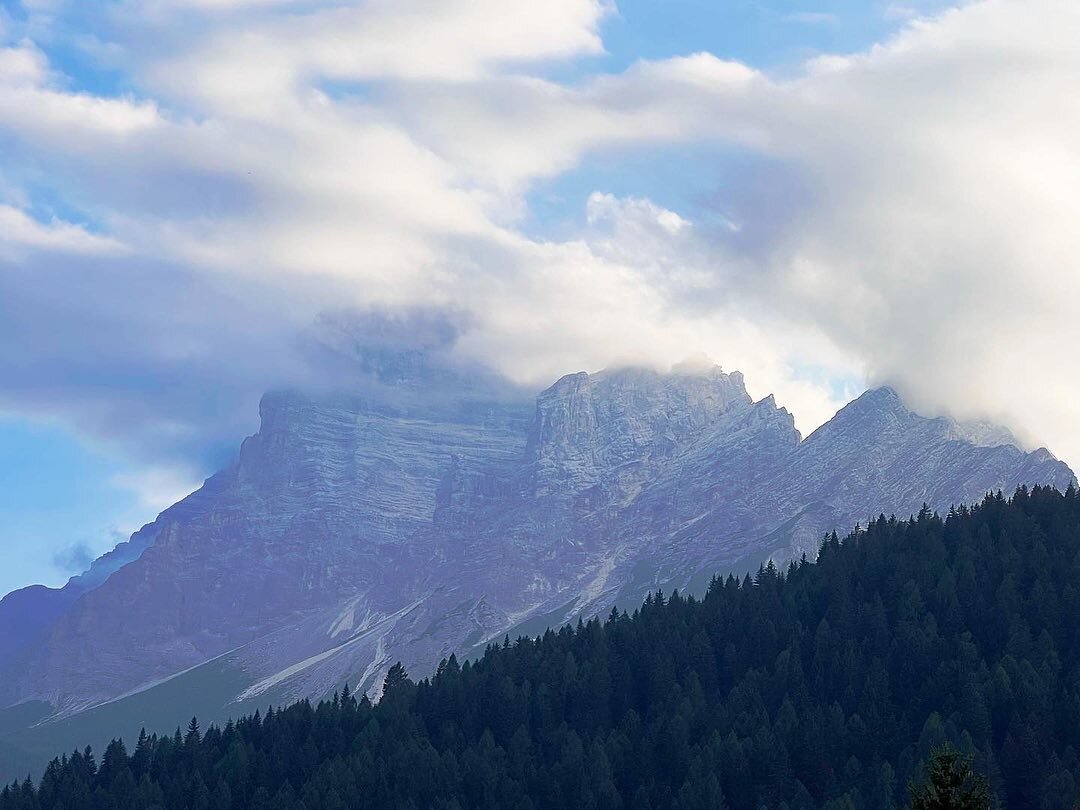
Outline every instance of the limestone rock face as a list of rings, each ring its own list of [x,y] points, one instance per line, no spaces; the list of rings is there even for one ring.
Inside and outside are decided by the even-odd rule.
[[[804,440],[772,397],[753,402],[739,373],[678,367],[668,374],[633,368],[567,375],[530,402],[466,376],[432,367],[423,354],[369,351],[363,357],[375,383],[361,393],[308,395],[285,391],[263,397],[260,430],[244,442],[236,461],[143,530],[91,579],[51,596],[22,591],[0,602],[0,628],[44,599],[43,619],[19,643],[0,648],[0,706],[44,699],[60,717],[145,689],[213,660],[235,675],[234,701],[321,696],[347,681],[376,695],[387,668],[399,659],[417,676],[430,673],[444,655],[474,652],[488,642],[635,603],[654,587],[702,588],[714,572],[756,568],[760,561],[814,553],[822,536],[883,512],[906,516],[927,503],[939,510],[1022,484],[1070,485],[1074,474],[1045,450],[1026,454],[1003,431],[917,416],[888,388],[869,391]]]

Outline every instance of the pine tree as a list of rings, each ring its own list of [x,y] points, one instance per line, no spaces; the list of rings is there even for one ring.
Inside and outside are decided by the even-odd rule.
[[[197,718],[193,716],[188,725],[186,734],[184,738],[184,743],[186,747],[191,747],[197,745],[200,741],[200,728]]]
[[[401,662],[399,661],[390,668],[385,676],[382,695],[384,699],[393,694],[400,691],[410,683],[407,672]]]
[[[911,787],[911,810],[989,810],[991,803],[990,791],[986,779],[974,771],[972,758],[962,756],[947,744],[936,749],[928,766],[926,781],[921,785]]]

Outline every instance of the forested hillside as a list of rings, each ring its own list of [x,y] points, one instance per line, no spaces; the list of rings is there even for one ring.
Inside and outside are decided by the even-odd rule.
[[[491,647],[479,662],[445,661],[433,677],[414,684],[399,666],[391,670],[378,706],[347,693],[317,705],[304,702],[201,732],[194,721],[186,734],[113,744],[99,756],[77,752],[51,763],[39,785],[17,784],[0,795],[0,809],[49,808],[503,808],[890,808],[903,806],[931,751],[946,740],[973,757],[1003,803],[1009,808],[1074,808],[1080,792],[1080,495],[1037,487],[1006,500],[1000,494],[942,519],[926,510],[908,522],[882,517],[845,538],[827,537],[816,562],[760,570],[755,578],[715,580],[702,599],[656,594],[638,610]]]

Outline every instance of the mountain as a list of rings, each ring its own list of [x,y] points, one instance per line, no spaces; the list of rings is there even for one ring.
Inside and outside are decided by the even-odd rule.
[[[677,593],[655,594],[634,609],[490,647],[478,661],[446,660],[432,676],[412,680],[400,666],[390,668],[378,706],[345,690],[327,700],[243,716],[222,726],[187,723],[188,731],[112,742],[96,760],[77,751],[49,765],[38,785],[18,784],[0,793],[0,810],[162,807],[267,808],[608,808],[893,810],[900,807],[1069,809],[1080,805],[1080,640],[1075,619],[1080,611],[1080,494],[1036,487],[955,509],[945,520],[925,509],[908,522],[880,517],[861,530],[825,543],[817,561],[762,566],[755,577],[715,579],[701,599]],[[910,802],[908,785],[928,782],[938,775],[924,802]]]
[[[0,599],[0,663],[15,660],[22,651],[32,646],[46,635],[49,629],[81,595],[94,589],[125,565],[137,559],[152,543],[156,536],[153,525],[137,532],[129,539],[93,562],[87,572],[70,578],[63,588],[52,588],[36,585],[14,591]]]
[[[54,608],[0,660],[0,703],[13,718],[35,706],[33,736],[123,711],[127,722],[175,723],[176,703],[161,697],[185,689],[199,694],[200,711],[219,717],[262,703],[328,694],[347,680],[375,697],[390,665],[399,658],[412,672],[430,672],[443,656],[478,653],[490,641],[605,612],[614,604],[633,605],[657,587],[703,590],[713,572],[753,569],[763,560],[814,555],[825,533],[883,513],[914,514],[925,502],[941,509],[1026,482],[1068,487],[1074,474],[1047,452],[987,442],[951,420],[917,416],[888,388],[869,391],[804,440],[772,397],[754,403],[739,373],[679,366],[667,373],[631,368],[567,375],[532,401],[483,374],[450,369],[434,353],[389,346],[360,351],[362,384],[345,393],[276,392],[263,397],[260,430],[244,442],[236,461],[134,536],[129,559],[91,587],[52,595]],[[41,594],[23,592],[4,599],[0,624],[16,622],[20,604]],[[0,713],[0,740],[24,741],[25,724]]]

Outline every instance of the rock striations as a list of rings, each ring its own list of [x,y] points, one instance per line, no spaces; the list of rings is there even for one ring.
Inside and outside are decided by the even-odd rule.
[[[90,577],[59,592],[36,589],[9,595],[0,605],[0,625],[24,628],[0,649],[0,707],[43,700],[56,720],[169,682],[211,662],[230,686],[220,710],[233,714],[242,703],[325,695],[347,680],[375,695],[388,667],[400,658],[413,673],[426,674],[451,652],[468,653],[491,641],[637,602],[652,588],[702,588],[714,572],[753,569],[763,560],[814,553],[823,534],[883,512],[907,516],[926,502],[939,510],[1021,484],[1070,485],[1074,474],[1046,451],[1024,452],[1003,433],[915,415],[888,387],[869,391],[804,440],[772,397],[754,403],[737,373],[677,367],[667,374],[633,368],[566,375],[532,402],[492,394],[492,387],[389,354],[366,356],[377,368],[378,386],[347,395],[268,394],[262,401],[260,431],[245,441],[236,462],[140,532]],[[20,618],[29,612],[39,618],[31,627]]]

